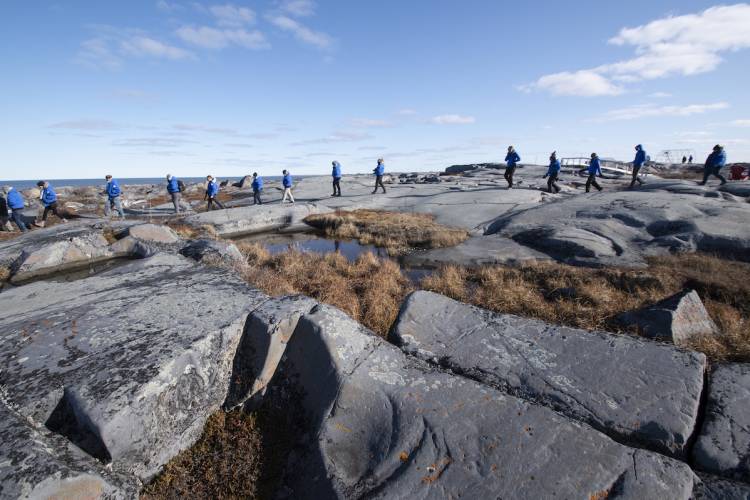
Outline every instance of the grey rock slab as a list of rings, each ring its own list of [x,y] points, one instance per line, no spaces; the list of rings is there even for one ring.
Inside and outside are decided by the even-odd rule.
[[[393,341],[406,352],[435,363],[522,398],[548,406],[574,419],[585,422],[615,438],[676,456],[683,456],[697,421],[706,364],[705,355],[624,335],[593,332],[547,324],[541,321],[493,313],[431,292],[416,291],[406,299],[391,333]]]
[[[213,226],[220,236],[234,236],[279,230],[296,231],[310,229],[302,220],[308,215],[327,212],[331,210],[311,203],[297,203],[295,204],[283,204],[251,206],[205,212],[187,217],[183,221],[195,227],[201,227],[205,225]]]
[[[149,243],[164,244],[172,244],[177,243],[180,239],[178,235],[170,228],[167,226],[148,223],[131,226],[128,230],[128,235],[138,240]]]
[[[266,397],[268,401],[281,394],[299,394],[289,400],[298,402],[310,426],[287,464],[281,498],[392,498],[397,499],[460,498],[578,498],[615,493],[624,498],[690,498],[695,478],[687,465],[651,452],[628,448],[585,425],[566,418],[546,408],[510,396],[466,378],[439,371],[407,355],[376,336],[338,310],[322,305],[300,319]]]
[[[694,500],[750,500],[750,484],[725,479],[700,473],[694,487],[693,496]]]
[[[684,290],[655,304],[636,311],[626,312],[617,317],[623,324],[636,326],[640,334],[649,337],[672,342],[676,345],[686,345],[692,337],[699,336],[714,335],[718,332],[718,328],[709,315],[699,296],[695,290]]]
[[[50,434],[45,428],[37,429],[2,402],[0,402],[0,499],[89,499],[100,498],[117,499],[136,498],[138,494],[138,485],[134,479],[109,471],[94,459],[68,447],[66,441],[58,436]]]
[[[187,257],[193,258],[194,260],[201,261],[206,258],[223,262],[229,264],[238,264],[246,261],[245,259],[235,244],[224,241],[205,239],[195,240],[190,242],[180,250],[181,254]]]
[[[701,469],[721,476],[732,477],[750,483],[750,364],[733,363],[718,365],[709,376],[708,393],[704,423],[693,449],[693,456],[696,466]]]
[[[132,473],[143,479],[151,478],[168,459],[197,440],[207,415],[219,408],[226,398],[234,357],[249,312],[268,298],[224,270],[202,266],[179,255],[160,254],[150,258],[132,262],[92,277],[67,283],[37,282],[0,293],[0,382],[8,402],[35,425],[46,425],[71,439],[76,445],[105,462],[111,461],[115,469]]]
[[[486,236],[475,236],[456,246],[416,252],[407,255],[404,259],[406,264],[412,266],[435,267],[452,264],[470,267],[479,267],[487,265],[514,265],[537,261],[551,261],[550,256],[524,246],[508,238],[496,235],[488,235]]]

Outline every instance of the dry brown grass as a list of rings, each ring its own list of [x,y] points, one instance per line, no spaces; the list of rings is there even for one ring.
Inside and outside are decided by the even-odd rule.
[[[2,283],[8,281],[10,277],[11,273],[9,268],[5,266],[0,266],[0,283]]]
[[[178,234],[182,239],[219,239],[219,236],[214,227],[210,225],[204,225],[199,228],[186,224],[178,220],[170,220],[165,222],[165,224]]]
[[[377,257],[370,253],[361,254],[353,263],[340,254],[332,253],[322,255],[291,250],[272,256],[263,245],[256,243],[237,245],[247,259],[247,265],[238,271],[245,280],[270,295],[278,296],[300,293],[343,310],[353,318],[380,335],[385,337],[397,315],[401,302],[411,289],[411,284],[395,262]]]
[[[709,313],[721,329],[721,334],[713,338],[695,339],[693,347],[705,353],[714,360],[750,361],[750,264],[727,260],[700,254],[684,254],[651,259],[646,270],[636,270],[611,268],[593,269],[546,263],[532,264],[516,268],[496,266],[469,270],[454,266],[444,267],[422,281],[422,288],[497,312],[537,318],[553,323],[589,329],[620,331],[623,327],[614,319],[618,314],[654,303],[686,288],[694,288],[703,300]]]
[[[305,218],[306,223],[324,232],[328,238],[347,239],[357,239],[361,244],[385,247],[391,256],[402,255],[414,248],[439,248],[457,245],[467,239],[469,235],[466,230],[441,225],[435,222],[432,214],[406,213],[361,209],[353,211],[336,211],[335,213],[311,215]]]

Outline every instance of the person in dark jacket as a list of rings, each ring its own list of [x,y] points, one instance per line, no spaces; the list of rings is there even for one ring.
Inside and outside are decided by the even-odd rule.
[[[588,168],[588,178],[585,187],[586,194],[590,191],[590,187],[593,185],[598,191],[602,190],[601,186],[597,183],[596,178],[597,175],[601,177],[602,175],[599,158],[596,153],[592,153],[591,156],[590,164]]]
[[[108,203],[105,203],[105,216],[110,217],[112,209],[116,210],[121,218],[124,218],[124,212],[122,206],[120,195],[121,195],[121,190],[117,181],[110,175],[105,175],[106,184],[105,189],[108,199]]]
[[[261,196],[261,192],[263,189],[263,181],[261,177],[259,177],[257,173],[252,173],[252,181],[251,185],[253,192],[253,200],[254,200],[253,204],[262,204]]]
[[[693,163],[693,158],[692,154],[691,154],[688,159],[688,163],[691,164]]]
[[[181,193],[179,181],[178,179],[170,174],[167,174],[166,178],[167,182],[167,190],[171,197],[175,212],[175,215],[181,211],[180,200],[181,202]]]
[[[282,176],[283,195],[281,203],[284,203],[288,198],[293,205],[295,202],[292,192],[293,183],[293,179],[291,175],[287,170],[282,170],[283,178]]]
[[[0,231],[12,231],[12,227],[9,222],[9,212],[7,202],[5,196],[5,190],[0,194]]]
[[[36,224],[42,227],[44,227],[47,217],[50,212],[64,222],[68,221],[63,217],[61,216],[58,210],[57,196],[53,188],[48,181],[40,181],[36,184],[40,189],[40,199],[44,207],[41,223]]]
[[[556,152],[553,152],[550,157],[550,161],[547,173],[544,176],[544,178],[548,178],[547,183],[549,193],[553,193],[553,188],[555,193],[559,193],[560,189],[556,182],[558,181],[558,177],[561,166],[559,161],[556,156]]]
[[[386,193],[386,189],[383,183],[383,178],[385,166],[384,165],[384,161],[381,157],[377,162],[376,168],[373,171],[376,178],[375,181],[375,187],[372,194],[377,194],[378,187],[382,188],[384,194]]]
[[[513,184],[513,176],[518,163],[521,159],[517,152],[512,145],[508,147],[507,153],[505,158],[506,166],[504,177],[508,183],[508,188],[512,190]]]
[[[23,221],[22,212],[25,206],[25,202],[20,192],[19,192],[11,186],[6,186],[4,189],[7,201],[7,206],[11,211],[11,218],[22,232],[24,232],[31,228]]]
[[[633,188],[637,181],[639,185],[643,185],[643,181],[638,177],[640,171],[642,167],[647,161],[647,155],[641,144],[635,146],[636,154],[633,162],[632,177],[630,188]]]
[[[220,209],[225,209],[224,205],[218,201],[217,197],[219,192],[219,185],[215,179],[209,174],[206,179],[207,179],[207,187],[205,195],[203,200],[207,200],[207,211],[212,210],[214,204]]]
[[[332,196],[336,197],[336,196],[340,197],[341,195],[340,181],[342,176],[341,167],[340,163],[337,161],[332,161],[332,178],[333,192]]]
[[[720,173],[720,169],[726,165],[726,154],[722,146],[718,144],[714,146],[712,153],[708,156],[704,165],[704,169],[703,180],[698,185],[705,185],[710,175],[717,177],[721,181],[720,185],[724,185],[727,181]]]

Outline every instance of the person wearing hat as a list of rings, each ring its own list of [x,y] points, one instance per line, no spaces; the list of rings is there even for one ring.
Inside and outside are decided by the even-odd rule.
[[[19,192],[11,186],[5,186],[3,190],[5,194],[7,201],[6,216],[7,214],[7,209],[11,209],[11,217],[12,219],[18,227],[20,231],[24,232],[31,228],[23,221],[22,212],[25,206],[25,202],[20,192]]]
[[[507,153],[505,158],[506,166],[504,177],[508,183],[508,188],[511,189],[513,188],[513,176],[518,163],[521,159],[517,152],[512,145],[508,147]]]
[[[698,185],[705,185],[710,175],[717,177],[721,181],[720,185],[724,185],[727,181],[720,173],[720,169],[726,165],[726,154],[723,147],[717,144],[707,158],[704,167],[703,180]]]
[[[332,197],[340,197],[341,195],[340,181],[342,176],[341,167],[340,163],[337,161],[332,161],[332,178],[333,192]]]
[[[385,166],[384,165],[384,160],[381,158],[377,160],[376,168],[373,171],[376,178],[375,181],[375,187],[372,194],[376,194],[379,186],[382,188],[384,194],[386,193],[386,189],[383,183],[383,178]]]
[[[283,195],[281,203],[284,203],[288,198],[293,205],[295,202],[292,192],[293,183],[293,179],[291,175],[287,170],[282,170],[283,178],[282,176]]]
[[[640,170],[647,160],[647,155],[641,144],[638,144],[635,148],[636,152],[635,157],[633,162],[632,177],[631,181],[630,188],[633,188],[636,182],[643,186],[643,182],[638,176]]]
[[[207,188],[205,193],[204,200],[207,200],[207,211],[212,211],[214,203],[220,210],[225,208],[223,204],[219,202],[217,198],[219,191],[219,185],[216,180],[209,174],[206,179],[207,179]]]
[[[111,175],[105,175],[106,184],[105,189],[108,199],[108,203],[105,203],[105,216],[110,217],[112,209],[116,210],[121,218],[125,218],[120,196],[121,192],[119,184]]]
[[[50,212],[64,222],[68,221],[63,217],[62,217],[58,211],[57,195],[53,188],[48,181],[40,181],[36,184],[40,189],[40,194],[39,198],[44,206],[41,222],[37,223],[38,226],[43,227],[45,226],[47,217]]]
[[[175,212],[177,215],[181,210],[180,204],[181,198],[181,193],[179,180],[175,177],[170,174],[166,174],[167,186],[167,190],[171,197]]]
[[[253,204],[262,204],[261,195],[263,188],[263,182],[262,178],[258,176],[258,174],[254,172],[252,175],[252,180],[251,187],[253,191]]]
[[[602,175],[599,158],[596,153],[592,153],[590,163],[588,169],[588,173],[589,175],[585,187],[586,194],[590,191],[590,187],[593,185],[598,191],[602,191],[601,186],[597,183],[596,178],[597,175],[601,177]]]
[[[542,178],[548,178],[547,183],[549,193],[553,193],[553,188],[555,193],[559,193],[560,189],[556,183],[558,180],[558,176],[561,166],[559,161],[556,156],[556,152],[553,152],[550,157],[550,161],[547,173]]]

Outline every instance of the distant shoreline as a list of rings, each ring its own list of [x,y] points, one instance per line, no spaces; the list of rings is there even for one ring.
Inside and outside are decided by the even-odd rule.
[[[104,186],[106,181],[102,178],[98,179],[43,179],[49,181],[55,188],[70,187]],[[145,185],[166,184],[166,180],[163,176],[156,178],[116,178],[121,185]],[[0,186],[6,185],[10,185],[17,189],[21,190],[36,187],[37,182],[42,179],[36,179],[32,180],[0,180]],[[196,183],[205,182],[205,177],[182,177],[176,176],[181,180],[187,183]],[[217,179],[221,182],[225,181],[236,182],[243,178],[243,176],[224,177],[218,176]],[[267,180],[280,180],[282,176],[263,176]],[[301,179],[308,176],[293,176],[297,179]]]

